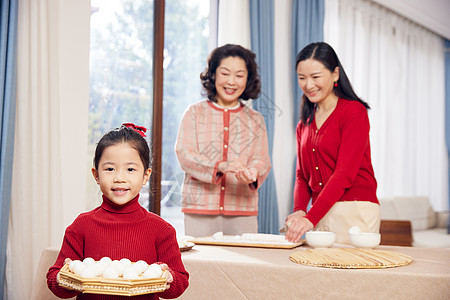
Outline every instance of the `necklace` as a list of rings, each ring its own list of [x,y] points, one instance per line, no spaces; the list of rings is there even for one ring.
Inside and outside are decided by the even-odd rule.
[[[321,109],[316,103],[315,112],[315,120],[317,129],[320,129],[321,127],[325,122],[334,110],[336,108],[338,101],[338,99],[337,99],[327,108],[323,108]]]

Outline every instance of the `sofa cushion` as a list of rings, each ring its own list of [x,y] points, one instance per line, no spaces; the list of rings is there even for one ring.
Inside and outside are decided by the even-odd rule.
[[[438,248],[450,248],[450,234],[447,234],[447,228],[433,228],[433,229],[413,231],[413,247]]]
[[[399,220],[394,207],[392,198],[381,198],[383,199],[379,199],[380,207],[380,216],[382,220]]]
[[[423,230],[436,227],[437,221],[437,216],[431,205],[428,197],[422,196],[414,196],[408,197],[397,197],[382,199],[380,199],[380,211],[381,219],[396,220],[407,220],[411,221],[413,230]]]

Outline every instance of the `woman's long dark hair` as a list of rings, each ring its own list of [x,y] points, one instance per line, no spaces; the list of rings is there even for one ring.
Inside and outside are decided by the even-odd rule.
[[[364,101],[356,95],[346,74],[333,48],[325,42],[316,42],[308,45],[299,52],[296,59],[296,70],[299,62],[309,59],[313,59],[322,63],[330,72],[334,72],[335,68],[339,66],[339,78],[337,82],[337,86],[334,87],[334,92],[339,98],[343,98],[349,100],[359,101],[361,103],[368,109],[371,107]],[[310,100],[304,95],[302,96],[301,113],[301,120],[304,125],[310,125],[314,118],[315,104],[309,101]]]

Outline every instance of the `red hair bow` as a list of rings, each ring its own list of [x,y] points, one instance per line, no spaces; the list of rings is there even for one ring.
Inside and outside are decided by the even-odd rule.
[[[146,137],[145,133],[146,133],[147,130],[148,129],[142,126],[139,126],[132,123],[123,123],[122,126],[124,126],[128,128],[130,128],[139,133],[142,137]]]

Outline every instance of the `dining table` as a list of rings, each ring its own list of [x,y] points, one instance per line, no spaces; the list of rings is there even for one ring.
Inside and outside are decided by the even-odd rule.
[[[427,248],[388,246],[379,246],[374,249],[396,252],[412,257],[412,262],[404,266],[384,268],[336,268],[312,266],[298,263],[290,260],[290,256],[297,251],[304,251],[312,248],[304,245],[291,249],[248,247],[217,245],[200,245],[196,244],[188,251],[182,252],[182,260],[189,275],[189,287],[179,299],[222,299],[376,299],[450,299],[450,248]],[[336,244],[332,247],[349,247]]]

